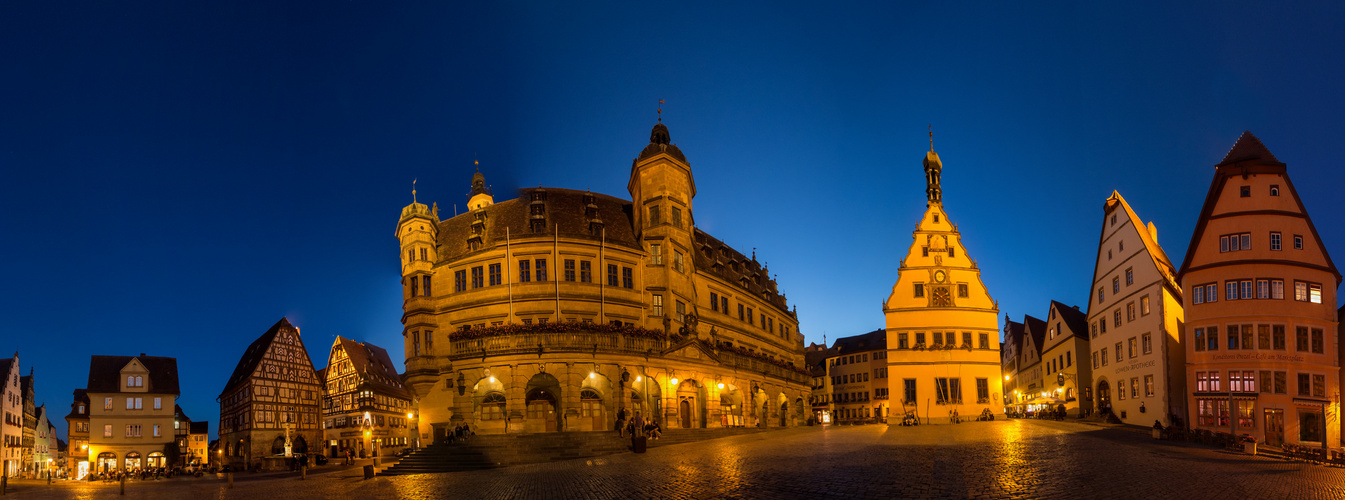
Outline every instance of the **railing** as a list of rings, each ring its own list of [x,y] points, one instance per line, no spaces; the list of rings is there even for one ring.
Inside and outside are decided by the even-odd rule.
[[[500,355],[535,353],[575,352],[588,353],[601,352],[643,355],[660,353],[665,348],[664,341],[652,338],[614,333],[580,332],[548,333],[522,333],[473,339],[450,341],[452,352],[447,358],[454,360]],[[798,372],[758,358],[741,355],[725,349],[715,353],[723,366],[785,379],[803,385],[810,385],[811,375]],[[412,367],[412,363],[408,360],[408,372]]]
[[[504,335],[475,339],[451,341],[452,354],[448,357],[455,360],[482,356],[546,352],[616,352],[638,354],[660,351],[663,347],[663,340],[621,335],[612,333],[572,332],[570,333],[525,333],[510,335]]]

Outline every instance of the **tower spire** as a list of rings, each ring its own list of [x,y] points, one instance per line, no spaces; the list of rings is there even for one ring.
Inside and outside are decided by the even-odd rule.
[[[417,203],[416,196],[416,190],[415,186],[418,179],[413,179],[413,187],[412,191],[413,197],[413,203]]]
[[[942,165],[937,153],[933,150],[933,141],[932,124],[929,125],[929,132],[930,150],[926,155],[923,164],[926,175],[927,185],[927,198],[930,203],[935,204],[941,204],[942,197],[941,184],[941,173]]]
[[[661,123],[661,108],[662,106],[665,102],[665,100],[661,99],[659,101],[659,107],[657,111],[658,113],[658,123]]]
[[[930,149],[930,153],[934,151],[933,138],[932,128],[932,124],[929,124],[928,128],[929,130],[928,134],[929,134]]]

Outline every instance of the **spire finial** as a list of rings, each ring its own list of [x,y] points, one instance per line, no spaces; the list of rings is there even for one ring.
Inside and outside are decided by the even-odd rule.
[[[415,186],[418,179],[413,179],[413,187],[412,191],[413,197],[413,203],[417,203],[416,196],[416,190]]]
[[[665,102],[665,100],[661,99],[659,100],[658,117],[658,122],[661,123],[661,108],[662,106]]]
[[[930,151],[932,152],[934,151],[933,142],[932,124],[929,124],[929,133]]]
[[[474,152],[474,165],[476,169],[477,172],[479,172],[479,160],[477,157],[477,153]]]

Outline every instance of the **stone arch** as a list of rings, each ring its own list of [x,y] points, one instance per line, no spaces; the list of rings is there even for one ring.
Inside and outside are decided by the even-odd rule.
[[[706,401],[707,391],[703,384],[694,379],[681,380],[676,387],[676,394],[677,428],[706,428]]]
[[[802,396],[798,396],[794,402],[794,414],[793,416],[795,425],[801,425],[807,421],[806,410],[807,406]]]
[[[725,388],[720,391],[721,425],[725,427],[740,427],[744,425],[743,412],[745,407],[743,399],[743,391],[734,385],[725,383]]]
[[[625,404],[608,377],[595,371],[583,378],[580,384],[578,419],[577,425],[567,426],[567,430],[598,431],[614,429],[615,423],[615,416],[617,408]]]
[[[752,415],[754,419],[752,425],[756,427],[766,428],[770,413],[770,402],[766,390],[759,385],[754,383],[755,390],[752,395]]]
[[[561,430],[561,413],[562,391],[560,383],[557,378],[543,371],[531,377],[525,387],[524,396],[525,412],[525,432],[556,432]]]
[[[95,464],[95,471],[100,472],[108,472],[118,470],[119,466],[116,453],[109,451],[103,451],[97,456]]]
[[[776,407],[772,409],[778,409],[778,414],[773,416],[774,418],[772,423],[777,424],[781,427],[788,427],[790,424],[790,410],[788,397],[782,392],[780,392],[775,399]]]
[[[664,423],[662,417],[662,391],[660,382],[655,378],[643,373],[636,376],[630,387],[630,399],[628,409],[628,418],[633,418],[638,414],[646,420],[652,419],[662,425]]]
[[[472,394],[472,419],[475,424],[476,432],[486,434],[497,434],[504,433],[507,425],[507,389],[501,380],[494,377],[482,377],[473,385]],[[447,438],[452,429],[447,425],[437,425],[434,429],[436,442],[443,438]]]

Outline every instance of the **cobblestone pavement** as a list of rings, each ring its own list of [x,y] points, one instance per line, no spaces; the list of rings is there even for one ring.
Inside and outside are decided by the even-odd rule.
[[[1146,434],[1069,422],[1011,420],[909,428],[878,426],[803,428],[653,448],[645,454],[626,453],[602,458],[573,460],[482,471],[375,478],[366,482],[352,470],[312,475],[306,480],[285,478],[238,481],[231,490],[212,478],[128,484],[126,498],[486,498],[804,498],[1143,498],[1345,498],[1345,469],[1298,463],[1217,450],[1201,446],[1152,441]],[[44,483],[19,481],[11,486],[9,498],[117,498],[117,485],[70,483],[48,487]]]

